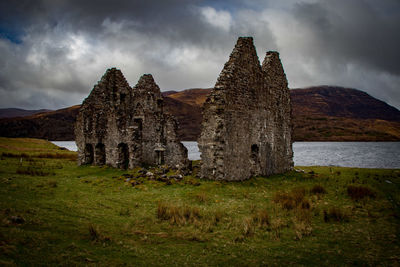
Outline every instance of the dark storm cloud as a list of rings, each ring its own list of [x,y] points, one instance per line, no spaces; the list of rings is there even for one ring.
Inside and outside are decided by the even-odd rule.
[[[142,73],[152,73],[163,90],[213,86],[238,36],[254,36],[261,62],[266,50],[280,50],[290,87],[330,84],[359,88],[398,107],[400,103],[399,93],[400,73],[399,59],[400,5],[399,0],[355,0],[351,1],[305,0],[268,1],[264,0],[243,1],[235,0],[139,0],[127,1],[121,0],[105,1],[66,0],[8,1],[0,0],[0,107],[18,106],[24,108],[56,108],[80,103],[108,67],[115,66],[122,70],[130,84],[134,85]]]
[[[219,39],[215,29],[209,27],[197,16],[195,8],[201,1],[193,0],[145,0],[135,0],[131,1],[121,0],[115,0],[111,1],[107,0],[89,1],[75,0],[63,1],[44,0],[40,1],[26,1],[10,7],[8,3],[2,7],[4,20],[12,22],[17,27],[28,29],[33,25],[37,27],[55,28],[61,25],[66,30],[75,32],[79,31],[98,36],[103,30],[102,26],[105,20],[113,22],[124,22],[124,28],[121,30],[133,30],[144,33],[154,35],[160,35],[172,41],[179,42],[205,42]],[[16,14],[15,17],[10,14]],[[206,38],[211,36],[215,38]]]
[[[373,1],[361,0],[346,1],[342,0],[335,1],[321,0],[306,3],[302,2],[294,4],[291,10],[291,19],[294,23],[296,30],[302,34],[298,39],[294,38],[293,42],[300,41],[300,46],[287,48],[302,56],[297,56],[298,69],[293,68],[291,73],[297,86],[306,86],[310,84],[330,84],[358,88],[364,90],[373,96],[381,99],[396,107],[400,107],[400,65],[398,61],[400,57],[400,34],[400,2],[396,0]]]
[[[325,0],[318,3],[304,3],[296,4],[294,15],[302,22],[313,31],[315,39],[313,46],[318,48],[318,55],[313,48],[312,54],[319,56],[329,57],[331,61],[352,62],[378,70],[385,71],[392,74],[400,75],[400,65],[398,61],[400,57],[400,2],[387,0],[382,1],[381,8],[388,4],[398,12],[397,15],[389,15],[376,7],[376,1],[370,2],[360,0],[344,1],[346,0],[330,1]]]

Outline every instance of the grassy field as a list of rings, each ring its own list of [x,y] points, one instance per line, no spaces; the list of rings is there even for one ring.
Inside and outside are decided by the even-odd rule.
[[[290,173],[268,177],[257,177],[244,182],[231,183],[201,180],[191,176],[182,177],[167,168],[151,169],[119,170],[107,167],[76,166],[76,153],[63,150],[48,142],[34,139],[0,139],[0,265],[145,265],[149,266],[216,265],[244,266],[249,265],[312,265],[316,266],[371,265],[396,266],[400,265],[400,170],[364,169],[329,167],[298,167]]]

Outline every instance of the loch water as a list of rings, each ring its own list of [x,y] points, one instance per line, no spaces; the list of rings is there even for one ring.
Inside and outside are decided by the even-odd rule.
[[[400,168],[400,142],[296,142],[293,144],[294,156],[294,162],[295,166],[334,166],[349,167],[372,168]],[[181,142],[188,148],[188,156],[190,160],[196,160],[200,159],[200,153],[196,142]],[[53,141],[53,143],[59,146],[64,147],[72,151],[76,151],[77,147],[74,141]]]

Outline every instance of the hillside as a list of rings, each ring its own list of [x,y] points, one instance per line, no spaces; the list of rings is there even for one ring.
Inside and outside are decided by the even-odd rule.
[[[377,119],[400,122],[400,111],[384,102],[372,97],[366,93],[362,91],[354,89],[330,86],[321,86],[317,87],[314,87],[298,89],[292,89],[291,94],[294,114],[297,116],[328,116],[361,119]]]
[[[354,89],[329,86],[321,86],[302,89],[291,89],[291,95],[293,107],[294,141],[400,141],[400,111],[384,102],[374,98],[364,92]],[[73,124],[79,108],[79,105],[68,108],[20,118],[14,118],[0,119],[0,136],[13,137],[32,137],[53,140],[73,140]],[[165,110],[176,117],[180,124],[179,137],[185,141],[195,141],[199,135],[202,117],[200,109],[211,89],[190,89],[179,92],[175,91],[163,92],[165,106]]]
[[[362,91],[354,89],[330,86],[320,86],[301,89],[295,89],[291,90],[291,96],[293,109],[294,137],[296,141],[400,141],[400,111],[384,102],[374,98]]]
[[[163,93],[163,96],[167,96],[171,98],[175,99],[193,106],[199,106],[201,107],[205,101],[208,95],[211,91],[211,88],[205,89],[201,89],[195,88],[197,89],[189,89],[178,92],[170,91]]]
[[[178,120],[180,128],[178,133],[181,140],[196,140],[200,133],[200,127],[202,119],[201,106],[193,106],[184,102],[182,102],[174,98],[164,96],[165,110],[167,112],[174,115],[177,120]]]
[[[11,137],[27,137],[61,141],[64,140],[74,140],[74,123],[80,107],[80,105],[74,106],[54,111],[46,112],[24,117],[0,119],[0,136]]]
[[[28,110],[16,108],[2,108],[4,109],[0,109],[0,119],[3,118],[10,118],[19,117],[28,116],[40,113],[52,111],[50,110],[45,109],[35,110]]]

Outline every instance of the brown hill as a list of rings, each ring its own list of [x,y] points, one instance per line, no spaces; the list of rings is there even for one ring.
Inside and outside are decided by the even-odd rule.
[[[304,116],[328,116],[361,119],[377,119],[400,122],[400,111],[384,102],[373,97],[362,91],[354,89],[331,86],[321,86],[317,87],[313,87],[300,89],[292,89],[291,93],[293,109],[294,114]]]
[[[24,117],[0,119],[0,136],[11,137],[27,137],[51,140],[74,140],[74,124],[80,105],[74,106],[54,111],[46,112]]]
[[[165,111],[175,116],[179,123],[179,127],[178,134],[181,140],[186,141],[197,140],[197,138],[200,134],[200,126],[202,119],[201,106],[194,106],[180,101],[169,96],[164,96]]]
[[[163,92],[163,96],[167,96],[171,98],[175,99],[193,106],[197,106],[201,107],[205,101],[208,95],[211,91],[211,88],[207,89],[202,89],[197,88],[193,89],[189,89],[178,92],[173,91]]]
[[[291,90],[291,96],[293,109],[294,137],[295,141],[400,141],[400,111],[384,102],[374,98],[364,92],[354,89],[330,86],[320,86],[301,89],[295,89]]]
[[[291,95],[293,107],[294,141],[400,141],[400,111],[378,100],[359,90],[327,86],[322,86],[303,89],[291,89]],[[75,106],[68,108],[20,118],[14,118],[0,119],[0,136],[15,137],[33,137],[54,140],[73,140],[73,124],[80,106]],[[211,89],[190,89],[179,92],[173,91],[163,92],[165,106],[165,110],[175,116],[179,122],[180,126],[179,135],[183,141],[195,141],[200,133],[201,117],[201,107]]]
[[[47,109],[33,110],[28,110],[16,108],[3,108],[5,109],[0,109],[0,118],[8,118],[21,117],[28,116],[40,113],[52,111]]]

